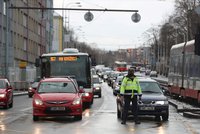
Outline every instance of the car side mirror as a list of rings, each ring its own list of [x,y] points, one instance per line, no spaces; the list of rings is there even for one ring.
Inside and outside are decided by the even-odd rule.
[[[36,88],[32,88],[33,95],[34,94],[37,92]]]
[[[85,92],[82,86],[80,86],[79,89],[79,93],[85,93]]]
[[[7,89],[12,89],[12,86],[7,86]]]

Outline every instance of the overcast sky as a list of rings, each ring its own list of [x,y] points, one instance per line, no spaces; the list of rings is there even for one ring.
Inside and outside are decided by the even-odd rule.
[[[131,17],[133,13],[117,12],[92,12],[95,18],[90,22],[85,22],[84,17],[85,11],[69,11],[69,14],[66,10],[66,17],[70,16],[69,17],[69,27],[74,29],[75,34],[78,38],[78,40],[82,42],[86,42],[90,44],[97,44],[97,46],[92,45],[92,46],[107,50],[116,50],[120,48],[134,48],[142,45],[144,41],[144,32],[153,26],[157,26],[162,24],[172,13],[174,9],[174,0],[76,0],[54,0],[54,7],[77,8],[102,8],[113,9],[140,10],[138,12],[141,16],[141,21],[137,23],[132,22]],[[74,2],[80,2],[82,7],[78,7]],[[56,11],[61,15],[62,15],[62,11]]]

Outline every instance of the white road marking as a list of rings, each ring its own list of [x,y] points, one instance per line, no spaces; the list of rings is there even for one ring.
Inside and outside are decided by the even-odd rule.
[[[87,121],[83,123],[82,122],[81,127],[87,126],[86,125],[90,122],[88,121]]]

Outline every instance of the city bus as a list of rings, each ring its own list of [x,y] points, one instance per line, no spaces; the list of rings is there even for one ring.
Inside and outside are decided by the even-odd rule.
[[[122,72],[123,71],[127,71],[127,62],[121,61],[115,61],[115,63],[114,67],[116,71],[118,71]]]
[[[63,52],[52,53],[42,54],[42,56],[38,59],[36,61],[36,66],[38,69],[40,73],[39,74],[41,78],[52,77],[71,77],[75,79],[76,79],[77,82],[79,87],[84,89],[85,93],[83,95],[83,102],[90,104],[94,103],[93,102],[93,90],[91,80],[91,59],[88,53],[82,53],[77,50],[79,49],[71,48],[67,48],[62,51]]]

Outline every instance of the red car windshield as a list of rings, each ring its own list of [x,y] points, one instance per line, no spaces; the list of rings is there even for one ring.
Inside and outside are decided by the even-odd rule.
[[[42,82],[39,87],[38,89],[38,93],[77,93],[77,91],[73,83],[71,82]]]
[[[6,82],[4,80],[0,80],[0,87],[1,89],[5,89],[6,87]]]

